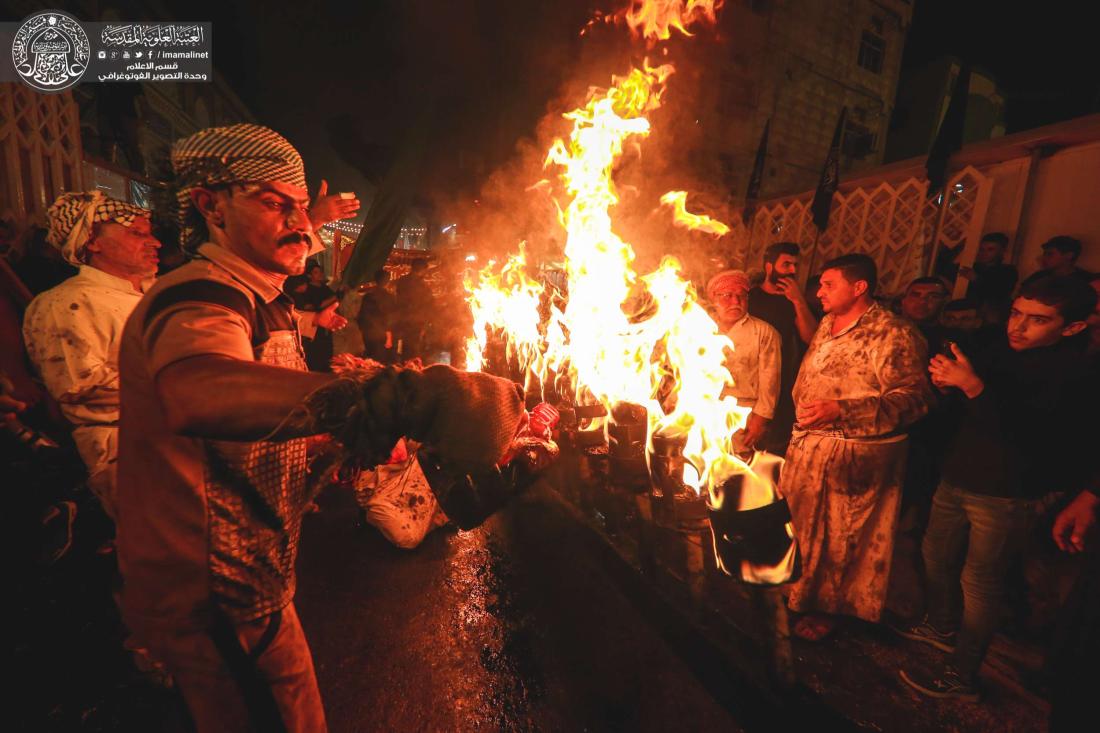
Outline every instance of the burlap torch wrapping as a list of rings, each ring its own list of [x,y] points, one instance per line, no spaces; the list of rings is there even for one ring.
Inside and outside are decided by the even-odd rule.
[[[378,363],[344,355],[334,365],[341,378],[312,394],[289,422],[290,427],[332,434],[338,444],[326,467],[314,472],[325,476],[344,475],[385,462],[397,440],[405,436],[423,444],[417,459],[444,513],[462,529],[474,528],[532,484],[559,453],[550,435],[558,414],[549,405],[541,405],[530,414],[525,411],[521,387],[508,380],[486,374],[462,372],[447,366],[413,367],[385,367]]]

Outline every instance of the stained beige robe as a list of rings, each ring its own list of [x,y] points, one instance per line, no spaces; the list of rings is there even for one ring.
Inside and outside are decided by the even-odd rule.
[[[782,493],[787,497],[803,559],[803,578],[791,587],[790,605],[793,610],[851,615],[874,622],[880,618],[885,602],[908,447],[904,430],[927,411],[932,394],[926,375],[927,357],[925,343],[914,327],[875,304],[854,323],[834,337],[831,333],[833,316],[825,316],[808,349],[793,390],[795,405],[818,400],[839,400],[842,414],[833,426],[806,431],[796,425],[780,481]]]

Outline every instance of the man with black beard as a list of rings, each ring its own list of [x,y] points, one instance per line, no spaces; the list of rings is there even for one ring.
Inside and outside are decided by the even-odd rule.
[[[765,277],[762,283],[750,291],[748,301],[748,313],[768,323],[779,332],[781,347],[781,372],[780,393],[775,415],[764,438],[758,444],[761,448],[783,456],[789,443],[794,417],[794,406],[791,393],[805,349],[817,329],[818,321],[811,310],[798,283],[797,274],[800,252],[798,245],[792,242],[777,242],[768,247],[764,254],[764,267]]]

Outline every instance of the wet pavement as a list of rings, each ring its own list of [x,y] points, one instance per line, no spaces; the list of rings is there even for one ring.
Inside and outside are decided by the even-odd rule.
[[[897,730],[1036,731],[1046,729],[1042,704],[1000,686],[979,706],[920,699],[897,680],[901,666],[935,664],[934,650],[915,648],[878,627],[850,626],[826,644],[794,643],[800,686],[778,703],[743,682],[743,669],[767,662],[732,650],[714,624],[701,632],[609,545],[543,486],[476,531],[437,530],[415,551],[398,550],[362,521],[350,491],[330,490],[320,498],[321,512],[306,517],[299,566],[298,609],[309,638],[331,731],[656,731]],[[16,676],[4,729],[23,731],[130,731],[178,733],[187,730],[179,698],[173,691],[157,688],[135,670],[122,649],[123,631],[111,598],[112,557],[95,552],[104,532],[78,519],[78,545],[57,565],[17,580],[17,621],[10,626]]]
[[[760,713],[749,700],[738,700],[737,683],[719,663],[686,655],[674,620],[646,610],[587,546],[584,538],[554,505],[535,495],[475,532],[436,531],[415,551],[398,550],[358,520],[357,508],[347,495],[332,491],[321,499],[322,511],[307,518],[299,566],[298,608],[311,645],[332,731],[385,730],[691,730],[738,731]]]

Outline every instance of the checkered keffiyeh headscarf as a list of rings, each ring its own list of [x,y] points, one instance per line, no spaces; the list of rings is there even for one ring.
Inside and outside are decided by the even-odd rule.
[[[47,214],[48,229],[47,241],[60,250],[65,260],[76,266],[84,264],[83,256],[85,247],[92,238],[94,223],[99,222],[113,222],[129,228],[138,217],[150,217],[149,211],[129,203],[108,197],[100,190],[84,192],[68,192],[61,195],[49,208]]]
[[[171,166],[179,184],[177,194],[178,220],[181,230],[181,241],[186,244],[191,237],[197,218],[190,199],[191,192],[195,187],[258,182],[283,182],[306,189],[306,180],[304,166],[301,156],[283,136],[265,126],[243,123],[230,126],[206,129],[176,142],[171,149]]]

